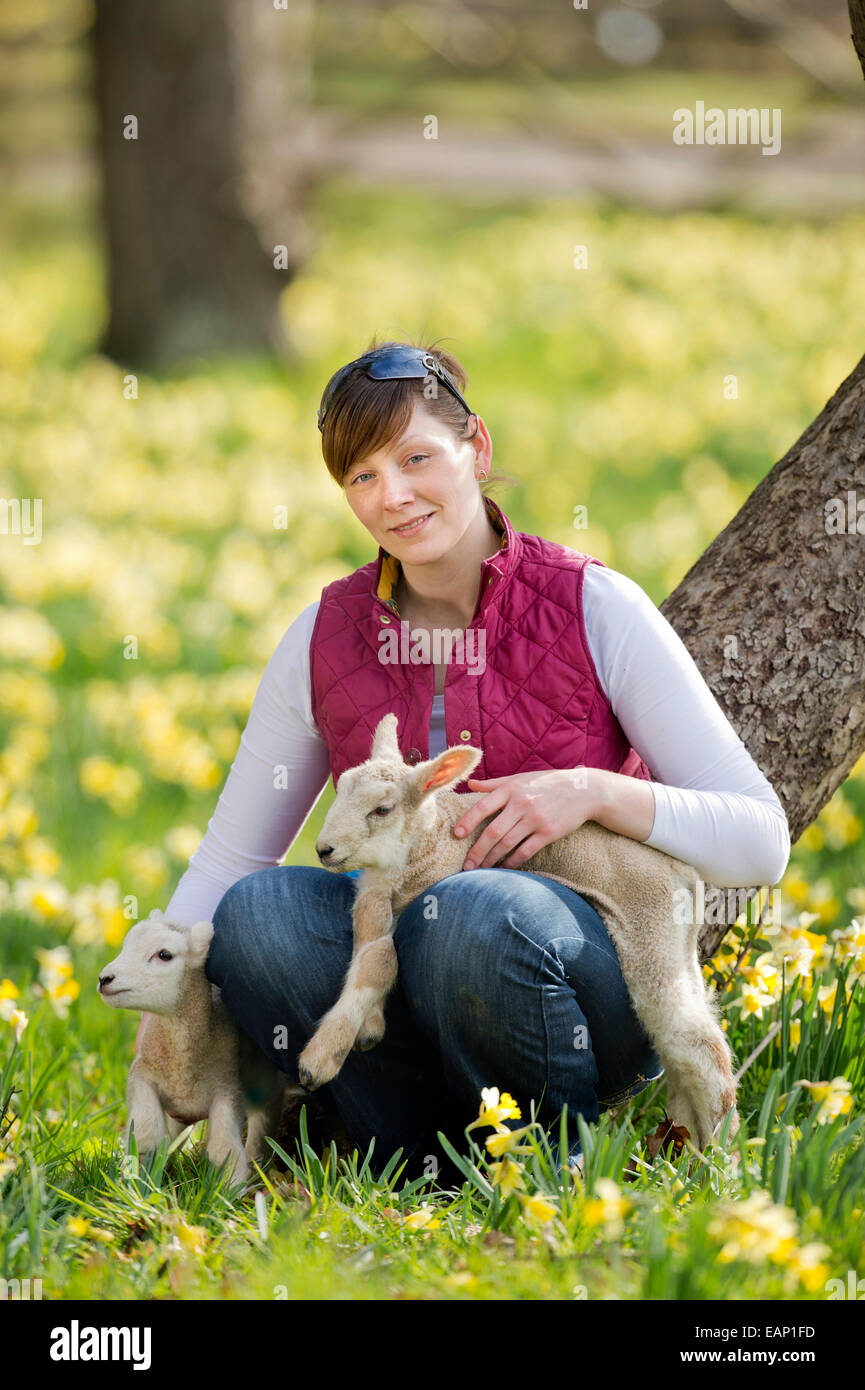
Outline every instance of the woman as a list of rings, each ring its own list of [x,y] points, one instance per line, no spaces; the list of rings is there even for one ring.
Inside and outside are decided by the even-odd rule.
[[[353,1052],[326,1091],[362,1153],[374,1136],[379,1165],[402,1146],[409,1176],[440,1169],[438,1129],[459,1145],[485,1085],[510,1091],[527,1117],[533,1099],[543,1125],[554,1126],[567,1103],[571,1162],[580,1156],[575,1114],[590,1120],[644,1088],[662,1071],[629,1000],[613,946],[597,912],[573,890],[516,867],[543,846],[591,819],[694,864],[709,883],[730,886],[776,883],[791,849],[786,819],[778,798],[732,729],[673,629],[633,581],[571,548],[518,532],[483,489],[493,450],[488,428],[464,399],[465,371],[455,357],[430,349],[386,342],[342,368],[328,382],[319,413],[324,458],[354,513],[379,545],[379,558],[332,584],[290,626],[266,668],[234,763],[206,834],[165,911],[180,923],[213,917],[215,932],[206,971],[241,1027],[296,1081],[296,1057],[339,992],[352,952],[352,881],[318,867],[278,866],[329,779],[369,757],[372,733],[385,711],[397,713],[402,754],[414,764],[463,739],[484,750],[478,775],[456,789],[486,793],[460,822],[466,830],[498,811],[467,857],[463,870],[436,885],[437,918],[427,921],[424,894],[405,909],[394,926],[400,981],[386,1003],[386,1039],[369,1052]],[[395,620],[445,641],[429,662],[383,660],[380,636]],[[448,645],[472,627],[480,642]]]

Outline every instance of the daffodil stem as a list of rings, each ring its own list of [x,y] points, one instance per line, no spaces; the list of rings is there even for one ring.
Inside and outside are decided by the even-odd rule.
[[[750,1066],[781,1030],[783,1019],[779,1019],[772,1026],[766,1035],[734,1075],[734,1083],[737,1085],[741,1078]]]

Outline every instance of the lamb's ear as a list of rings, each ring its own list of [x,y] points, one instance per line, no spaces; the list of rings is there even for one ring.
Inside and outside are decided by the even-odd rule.
[[[482,759],[482,751],[470,746],[449,748],[434,759],[421,764],[416,769],[412,778],[412,794],[418,800],[446,787],[451,786],[466,778]]]
[[[370,757],[375,758],[383,757],[395,754],[401,761],[401,754],[399,748],[397,735],[398,723],[397,717],[394,713],[390,712],[379,721],[373,740]]]
[[[213,923],[209,921],[200,921],[189,927],[188,942],[188,958],[194,961],[206,959],[213,934]]]

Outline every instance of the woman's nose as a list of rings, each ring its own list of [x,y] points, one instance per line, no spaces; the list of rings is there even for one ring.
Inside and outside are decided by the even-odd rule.
[[[412,499],[414,495],[412,486],[404,479],[387,480],[383,483],[382,498],[383,506],[392,511],[397,511]]]

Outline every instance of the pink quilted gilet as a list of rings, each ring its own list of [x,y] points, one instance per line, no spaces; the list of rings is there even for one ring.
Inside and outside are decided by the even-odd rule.
[[[547,539],[516,531],[491,497],[484,498],[490,520],[503,539],[500,549],[481,563],[478,598],[462,656],[468,659],[447,665],[444,695],[447,746],[470,744],[482,750],[484,758],[471,775],[481,779],[535,770],[594,766],[651,781],[650,769],[628,743],[597,677],[583,624],[582,587],[585,564],[604,562]],[[379,633],[392,623],[399,632],[400,613],[392,596],[400,563],[380,546],[378,558],[324,587],[310,643],[311,705],[313,718],[328,747],[334,786],[345,769],[367,760],[378,721],[389,711],[397,715],[399,745],[407,762],[414,764],[429,758],[428,735],[434,687],[432,662],[382,661]],[[485,629],[484,661],[479,661],[478,631]],[[465,780],[454,787],[458,793],[470,790]]]

